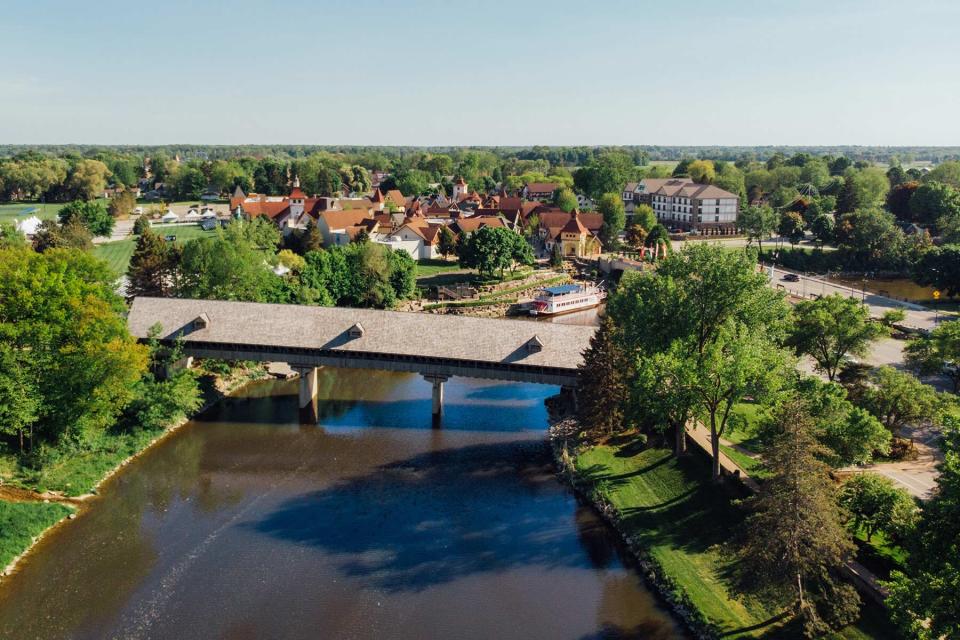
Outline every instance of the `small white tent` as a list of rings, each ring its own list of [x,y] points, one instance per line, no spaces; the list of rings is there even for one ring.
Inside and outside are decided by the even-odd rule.
[[[179,216],[170,209],[160,220],[164,223],[174,223],[179,221]]]
[[[37,230],[41,223],[41,220],[35,216],[30,217],[19,221],[14,222],[15,228],[26,236],[31,236],[35,235]]]

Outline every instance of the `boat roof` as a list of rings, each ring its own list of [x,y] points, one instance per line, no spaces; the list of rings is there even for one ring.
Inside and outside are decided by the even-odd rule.
[[[553,296],[576,292],[580,291],[581,289],[580,285],[574,284],[567,284],[565,285],[560,285],[551,287],[547,287],[543,290],[552,296]]]

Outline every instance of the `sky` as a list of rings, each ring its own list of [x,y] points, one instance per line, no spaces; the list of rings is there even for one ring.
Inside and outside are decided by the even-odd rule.
[[[0,10],[0,143],[476,145],[960,145],[960,3],[955,0],[795,0],[579,1],[343,0],[170,0],[148,3],[106,0],[6,0]]]

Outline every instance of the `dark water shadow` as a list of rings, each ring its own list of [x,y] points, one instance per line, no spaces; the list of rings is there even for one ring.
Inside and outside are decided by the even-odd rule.
[[[373,473],[345,480],[330,488],[291,499],[276,510],[248,526],[257,532],[294,543],[315,547],[340,558],[340,569],[349,576],[362,578],[366,584],[389,591],[415,591],[477,573],[500,571],[527,564],[543,567],[590,567],[592,557],[607,566],[613,557],[598,550],[600,529],[585,533],[591,552],[585,558],[581,540],[563,533],[569,530],[570,496],[555,484],[549,451],[541,441],[474,445],[431,452],[379,467]]]

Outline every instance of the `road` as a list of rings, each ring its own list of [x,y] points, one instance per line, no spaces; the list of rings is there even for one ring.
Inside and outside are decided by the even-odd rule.
[[[928,331],[934,328],[939,323],[953,318],[916,304],[900,301],[829,282],[825,279],[797,274],[800,279],[794,283],[783,279],[786,274],[794,272],[767,265],[764,268],[770,276],[771,286],[784,291],[795,297],[808,298],[837,294],[861,300],[869,309],[872,316],[878,318],[891,309],[903,309],[906,315],[903,325],[910,328]]]

